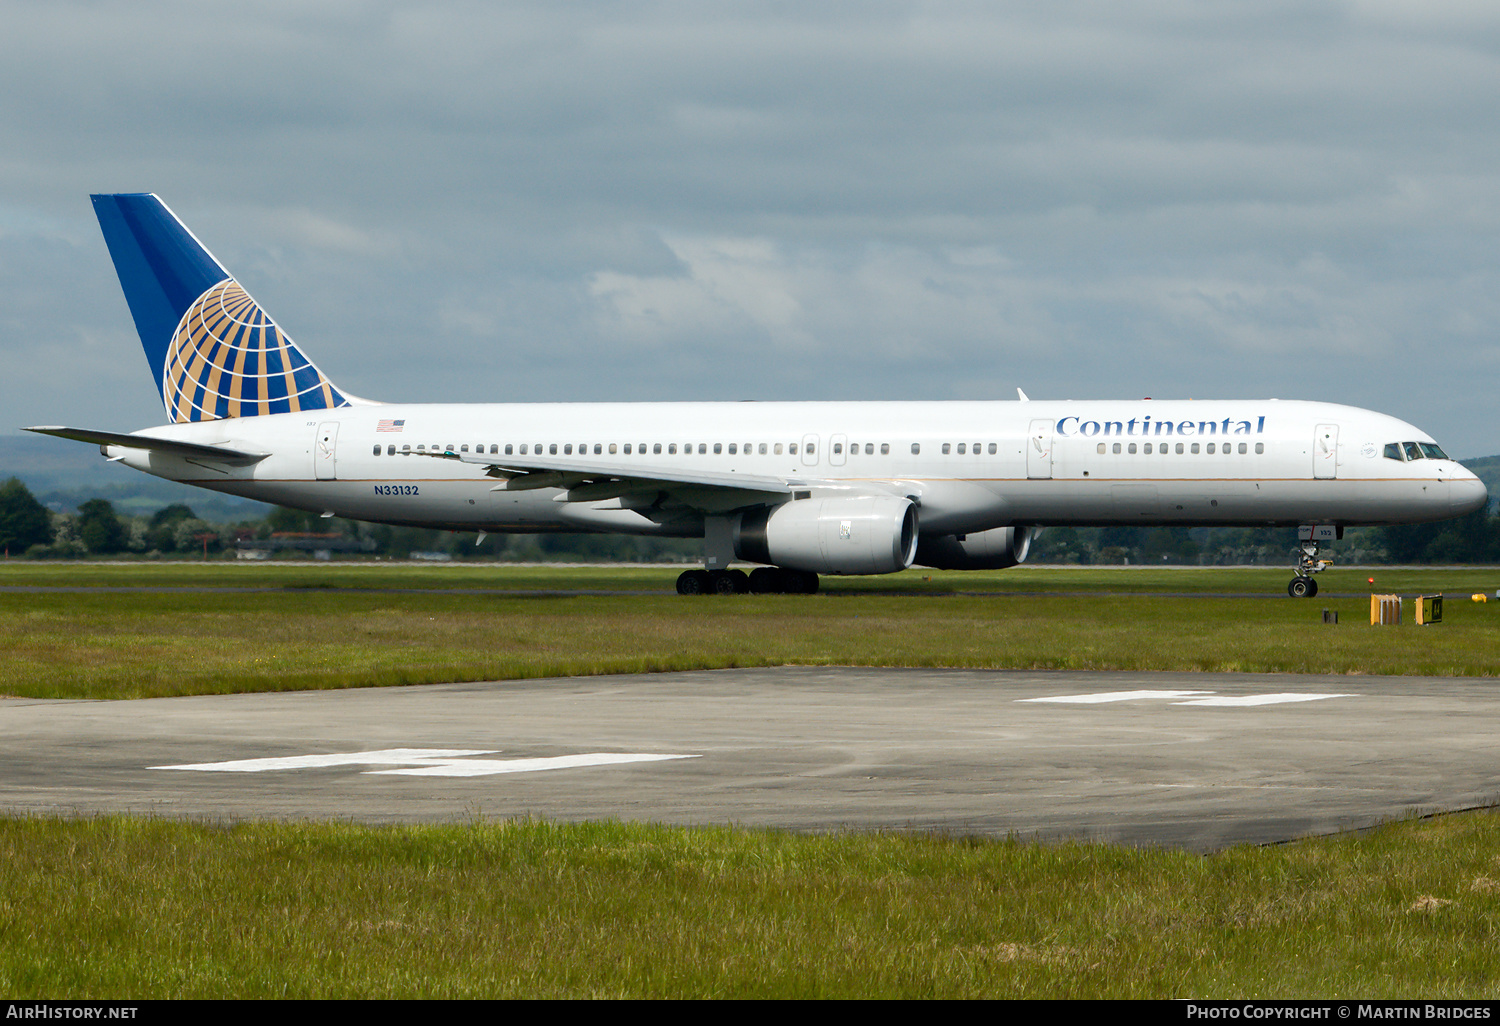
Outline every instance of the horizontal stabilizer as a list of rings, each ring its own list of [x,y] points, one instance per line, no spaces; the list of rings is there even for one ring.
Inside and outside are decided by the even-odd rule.
[[[235,465],[254,464],[266,458],[270,453],[242,451],[221,446],[195,443],[136,434],[129,434],[56,426],[39,426],[22,429],[32,432],[94,444],[144,450],[185,458],[204,459]]]

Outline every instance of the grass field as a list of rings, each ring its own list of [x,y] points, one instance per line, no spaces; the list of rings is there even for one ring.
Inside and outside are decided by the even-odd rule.
[[[1500,996],[1500,815],[1472,813],[1271,848],[1240,847],[1211,856],[1077,844],[1043,845],[918,835],[799,836],[767,831],[531,822],[400,828],[264,823],[217,826],[148,819],[0,820],[0,992],[13,999],[40,997],[865,997],[1138,998],[1319,996],[1493,998]]]
[[[661,568],[443,567],[340,566],[124,565],[0,565],[0,692],[26,697],[111,698],[325,688],[787,664],[1056,669],[1490,675],[1500,672],[1500,602],[1467,602],[1470,591],[1494,592],[1500,569],[1382,569],[1373,571],[1380,591],[1448,593],[1443,625],[1369,628],[1368,571],[1332,570],[1321,576],[1324,594],[1310,601],[1285,598],[1286,570],[1260,569],[1030,568],[983,574],[912,572],[891,577],[829,580],[819,596],[678,597],[672,590],[675,571]],[[1322,609],[1338,610],[1340,625],[1322,624]]]
[[[1047,845],[916,834],[793,835],[774,831],[534,822],[379,828],[345,823],[194,823],[151,818],[0,818],[0,992],[13,999],[223,997],[1500,997],[1500,813],[1480,812],[1389,825],[1364,834],[1199,855],[1072,843]],[[1500,587],[1500,569],[1374,570],[1377,591],[1447,593],[1445,623],[1434,627],[1369,628],[1367,571],[1329,571],[1315,600],[1285,598],[1286,570],[1050,569],[828,581],[820,596],[676,597],[672,570],[648,568],[128,565],[0,565],[0,689],[11,695],[114,698],[789,663],[936,666],[1496,675],[1500,668],[1500,602],[1470,604],[1467,594]],[[1322,624],[1323,608],[1340,610],[1339,626]]]

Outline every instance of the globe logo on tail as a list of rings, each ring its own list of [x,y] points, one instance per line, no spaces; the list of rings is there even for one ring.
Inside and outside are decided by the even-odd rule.
[[[275,324],[233,278],[226,278],[201,294],[184,313],[166,350],[163,379],[163,400],[172,422],[177,423],[332,408],[351,405]]]

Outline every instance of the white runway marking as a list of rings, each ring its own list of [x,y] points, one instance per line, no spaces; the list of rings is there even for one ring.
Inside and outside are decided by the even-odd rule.
[[[190,770],[212,772],[262,772],[279,770],[319,768],[352,765],[400,765],[425,764],[428,760],[478,755],[496,754],[490,750],[406,749],[402,748],[362,752],[253,759],[206,763],[147,767],[153,769]]]
[[[1277,693],[1271,694],[1231,697],[1224,696],[1172,703],[1176,705],[1234,707],[1255,706],[1288,703],[1306,702],[1343,697],[1358,697],[1354,694],[1340,693]]]
[[[694,758],[700,756],[645,753],[590,753],[564,756],[508,759],[474,759],[470,756],[497,754],[492,750],[390,749],[353,753],[328,754],[147,767],[151,769],[247,773],[349,766],[394,766],[402,768],[365,770],[365,775],[395,775],[464,777]]]
[[[1057,696],[1017,700],[1018,702],[1043,703],[1095,704],[1128,701],[1143,699],[1164,699],[1179,698],[1194,695],[1212,694],[1212,692],[1197,690],[1138,690],[1114,692]]]
[[[697,758],[699,756],[663,754],[592,753],[568,756],[503,760],[442,760],[436,764],[413,768],[367,771],[374,774],[393,775],[462,777],[594,766]]]

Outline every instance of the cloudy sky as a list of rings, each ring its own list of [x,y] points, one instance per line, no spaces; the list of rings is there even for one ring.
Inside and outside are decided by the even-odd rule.
[[[760,3],[34,2],[0,3],[0,433],[38,422],[133,430],[165,419],[86,196],[99,191],[156,191],[341,388],[375,399],[425,401],[904,398],[1032,398],[1311,397],[1378,409],[1418,423],[1457,456],[1500,454],[1500,6],[1492,2],[1344,2]]]

